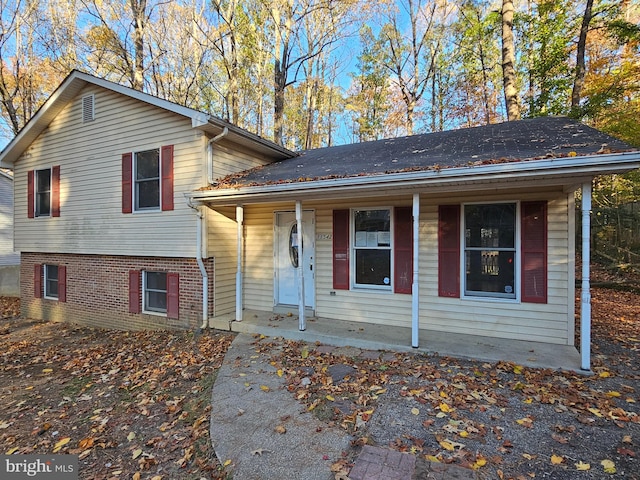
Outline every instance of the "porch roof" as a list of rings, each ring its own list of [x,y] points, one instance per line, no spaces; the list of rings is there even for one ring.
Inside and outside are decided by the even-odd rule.
[[[406,193],[472,190],[559,185],[570,189],[601,174],[623,173],[640,167],[640,151],[597,130],[565,117],[544,117],[500,124],[318,149],[302,152],[299,156],[226,177],[210,188],[192,192],[192,200],[214,206],[294,200],[302,197],[308,200],[352,196],[384,196],[398,193],[400,188]]]

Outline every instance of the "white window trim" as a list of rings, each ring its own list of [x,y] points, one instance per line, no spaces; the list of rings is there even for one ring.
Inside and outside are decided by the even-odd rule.
[[[349,230],[349,249],[350,263],[349,267],[350,277],[350,286],[351,290],[364,291],[369,290],[378,293],[393,293],[394,277],[394,227],[394,208],[391,206],[376,206],[372,207],[356,207],[350,209]],[[388,210],[390,217],[390,245],[388,249],[390,252],[390,260],[389,285],[382,285],[360,284],[356,283],[356,257],[355,252],[356,248],[355,215],[355,211],[366,211],[369,210]]]
[[[141,293],[142,299],[142,313],[152,315],[163,317],[167,317],[167,312],[159,312],[155,310],[149,310],[147,307],[146,297],[146,293],[147,273],[163,273],[167,274],[167,272],[156,270],[142,270],[142,289]],[[168,293],[165,285],[165,295],[168,295]]]
[[[519,200],[502,200],[500,201],[466,202],[462,204],[460,232],[460,299],[467,300],[495,303],[508,303],[512,304],[521,303],[521,258],[522,254],[521,233],[521,209]],[[515,215],[514,235],[515,248],[514,284],[515,298],[510,298],[499,296],[494,296],[491,291],[484,294],[466,294],[466,277],[465,240],[466,222],[465,207],[468,205],[487,205],[489,204],[515,204],[516,208]]]
[[[59,289],[58,291],[58,296],[48,295],[48,285],[49,267],[54,267],[58,268],[58,277],[56,281],[59,288],[59,266],[51,264],[43,264],[43,296],[45,299],[59,301]]]
[[[151,147],[136,150],[132,152],[132,177],[131,181],[132,195],[132,213],[136,214],[155,213],[162,211],[162,165],[163,161],[162,154],[162,147]],[[136,187],[137,167],[137,154],[143,152],[150,151],[153,150],[158,150],[159,164],[158,178],[159,186],[159,198],[158,207],[150,207],[141,209],[137,207]]]

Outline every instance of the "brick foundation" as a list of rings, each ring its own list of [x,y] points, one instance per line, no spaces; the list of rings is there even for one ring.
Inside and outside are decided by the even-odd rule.
[[[73,322],[89,326],[122,329],[187,329],[199,327],[202,322],[202,277],[195,258],[168,258],[27,253],[21,253],[20,283],[21,311],[23,316],[40,320]],[[128,274],[129,270],[144,270],[174,272],[180,275],[180,306],[178,319],[170,319],[165,316],[148,314],[130,314],[128,306],[129,296]],[[34,297],[34,268],[36,264],[66,265],[66,302]],[[207,258],[204,262],[209,278],[209,317],[213,311],[213,284],[214,260]]]

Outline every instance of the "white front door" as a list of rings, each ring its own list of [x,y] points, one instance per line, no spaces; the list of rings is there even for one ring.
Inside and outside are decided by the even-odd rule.
[[[302,268],[305,296],[305,307],[315,309],[315,282],[314,278],[315,236],[314,211],[303,211],[302,226],[303,240],[302,259],[299,255],[300,249],[297,243],[297,225],[295,212],[276,212],[275,227],[275,305],[298,305],[298,285],[299,281],[298,268]]]

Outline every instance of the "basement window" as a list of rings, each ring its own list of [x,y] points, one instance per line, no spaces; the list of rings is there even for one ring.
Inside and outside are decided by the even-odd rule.
[[[57,265],[44,265],[44,297],[48,299],[58,300],[59,296],[58,292],[59,280],[59,271]]]
[[[143,297],[143,311],[149,313],[158,313],[167,314],[167,272],[161,272],[143,271],[143,288],[144,292]]]

